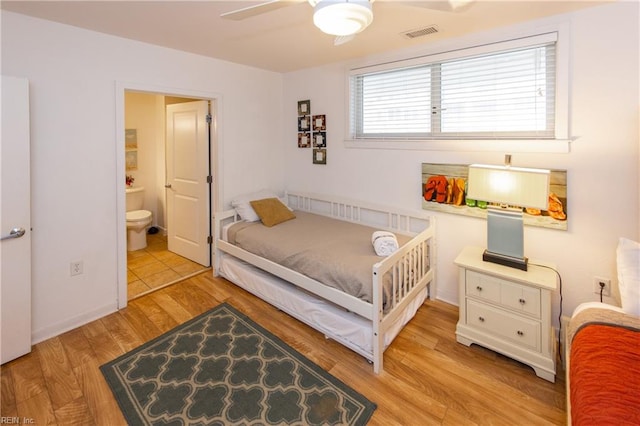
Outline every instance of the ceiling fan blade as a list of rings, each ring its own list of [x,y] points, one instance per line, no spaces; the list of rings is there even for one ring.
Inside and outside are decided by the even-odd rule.
[[[224,13],[220,15],[222,18],[234,20],[242,20],[265,13],[306,1],[307,0],[271,0],[266,2],[251,6]]]

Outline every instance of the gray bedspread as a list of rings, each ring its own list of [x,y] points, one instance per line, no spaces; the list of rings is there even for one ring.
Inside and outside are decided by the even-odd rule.
[[[372,303],[372,266],[384,258],[376,255],[371,240],[372,233],[378,229],[305,212],[295,211],[296,218],[279,224],[270,228],[265,226],[260,222],[238,222],[228,229],[228,241],[252,253],[265,258],[367,302]],[[410,237],[396,234],[400,246],[409,241]]]

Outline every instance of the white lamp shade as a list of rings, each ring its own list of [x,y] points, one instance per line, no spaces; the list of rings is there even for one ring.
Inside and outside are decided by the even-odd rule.
[[[515,206],[535,208],[543,210],[548,209],[548,200],[550,177],[550,171],[548,170],[474,164],[468,167],[468,185],[466,197],[470,199]]]
[[[362,31],[373,21],[373,14],[370,0],[319,0],[314,8],[314,24],[322,31],[328,34],[339,36],[343,36],[352,35]]]

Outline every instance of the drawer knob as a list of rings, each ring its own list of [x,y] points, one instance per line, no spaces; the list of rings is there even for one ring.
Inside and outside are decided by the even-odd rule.
[[[480,316],[478,319],[480,322],[484,322],[485,320],[485,318]]]
[[[517,334],[520,336],[524,336],[524,332],[519,330],[518,329]]]
[[[520,298],[519,301],[520,304],[524,305],[526,302],[526,300],[522,298]]]
[[[475,288],[479,291],[482,291],[484,289],[480,286],[478,286]]]

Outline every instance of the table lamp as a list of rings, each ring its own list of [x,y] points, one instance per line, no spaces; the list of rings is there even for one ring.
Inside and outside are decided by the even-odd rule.
[[[550,176],[550,170],[510,167],[510,155],[506,155],[506,166],[485,165],[477,164],[470,165],[468,171],[468,185],[467,198],[490,203],[487,208],[487,248],[483,254],[483,260],[527,271],[528,259],[524,256],[523,225],[523,207],[546,210],[548,206],[548,199]]]

